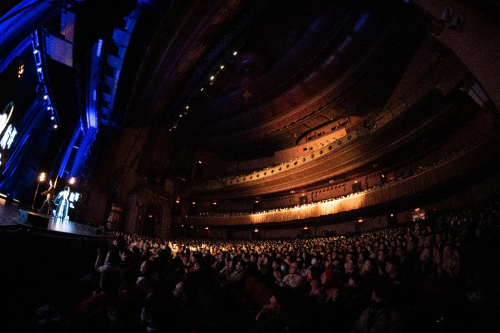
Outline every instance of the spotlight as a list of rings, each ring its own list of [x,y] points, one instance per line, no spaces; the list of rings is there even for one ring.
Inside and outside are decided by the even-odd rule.
[[[214,78],[216,77],[212,76],[211,75],[210,80],[214,80]]]
[[[237,55],[237,51],[234,51],[233,54],[235,57]]]
[[[221,64],[220,69],[224,69],[224,65],[222,65]]]
[[[55,129],[59,128],[58,127],[58,125],[56,124],[52,127]]]
[[[52,115],[50,119],[53,120],[56,118],[53,116]]]
[[[70,186],[71,185],[74,185],[76,181],[75,177],[71,177],[69,181]]]
[[[48,95],[44,95],[43,99],[46,100],[48,99]]]

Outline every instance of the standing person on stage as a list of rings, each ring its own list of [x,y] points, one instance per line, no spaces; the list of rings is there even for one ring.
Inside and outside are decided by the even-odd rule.
[[[63,191],[59,192],[59,193],[54,200],[54,203],[58,205],[56,210],[55,217],[56,218],[67,219],[68,217],[67,213],[68,213],[69,202],[70,188],[66,186]]]
[[[57,184],[57,178],[54,184],[51,179],[49,182],[50,186],[47,190],[41,193],[42,195],[46,195],[46,198],[38,212],[42,214],[51,215],[52,215],[53,210],[53,206],[52,201],[54,197],[56,182]]]

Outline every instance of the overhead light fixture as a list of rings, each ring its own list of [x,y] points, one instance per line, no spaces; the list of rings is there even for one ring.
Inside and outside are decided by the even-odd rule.
[[[53,116],[52,115],[50,119],[53,120],[56,118]]]
[[[233,54],[235,57],[237,55],[237,51],[234,51]]]
[[[221,64],[220,69],[224,69],[224,65],[222,65]]]
[[[216,77],[212,76],[211,75],[210,80],[214,80],[214,78]]]
[[[44,95],[43,99],[44,97],[44,100],[46,100],[48,99],[48,95]]]
[[[189,109],[189,106],[186,106],[185,109]]]
[[[59,128],[58,127],[58,125],[56,124],[52,127],[55,129]]]

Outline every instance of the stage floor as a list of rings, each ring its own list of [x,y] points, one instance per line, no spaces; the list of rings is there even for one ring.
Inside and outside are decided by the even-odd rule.
[[[55,219],[51,216],[31,212],[31,214],[43,217],[49,217],[47,228],[41,228],[39,229],[49,230],[57,232],[91,236],[100,235],[100,229],[85,224],[77,223],[67,220]],[[22,225],[32,227],[38,227],[28,222],[24,222],[19,219],[20,211],[23,210],[30,212],[30,209],[25,207],[20,207],[17,203],[4,200],[5,199],[0,199],[0,225]]]

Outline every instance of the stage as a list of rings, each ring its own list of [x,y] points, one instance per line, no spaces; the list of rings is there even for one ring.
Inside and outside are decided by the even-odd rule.
[[[103,235],[103,229],[94,227],[87,225],[66,220],[58,219],[48,215],[40,214],[33,212],[28,208],[20,207],[17,203],[0,199],[0,226],[5,225],[18,225],[56,232],[79,235],[92,236],[98,236]]]

